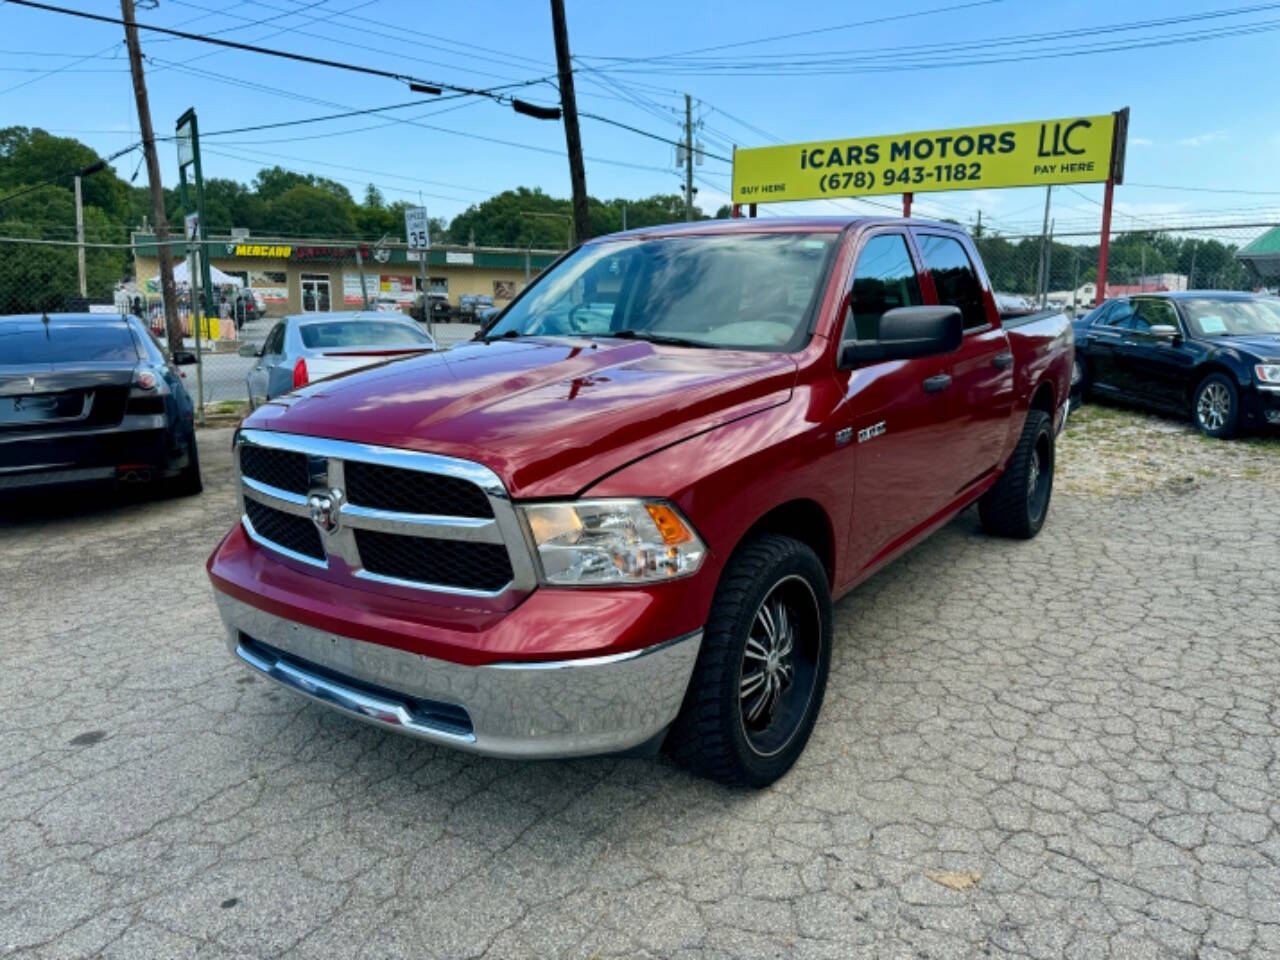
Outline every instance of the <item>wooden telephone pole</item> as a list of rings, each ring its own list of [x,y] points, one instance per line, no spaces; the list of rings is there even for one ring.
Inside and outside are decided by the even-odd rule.
[[[122,17],[125,21],[125,33],[144,153],[152,199],[156,246],[160,270],[161,289],[164,307],[166,333],[170,355],[182,348],[182,333],[177,307],[177,299],[173,271],[173,262],[163,189],[143,69],[133,0],[121,0]]]
[[[562,111],[570,169],[574,232],[577,242],[582,242],[591,236],[584,166],[576,106],[572,65],[569,49],[563,0],[551,0],[551,7]]]

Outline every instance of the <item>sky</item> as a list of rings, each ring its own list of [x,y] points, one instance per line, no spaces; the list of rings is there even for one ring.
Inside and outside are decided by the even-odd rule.
[[[1127,105],[1131,110],[1126,182],[1116,191],[1116,227],[1280,220],[1280,70],[1280,3],[1172,0],[912,0],[902,3],[657,0],[635,3],[566,0],[569,40],[575,59],[579,108],[675,141],[682,135],[685,93],[690,94],[704,150],[726,156],[739,147],[1106,113]],[[402,82],[142,32],[151,108],[157,134],[169,134],[182,111],[195,106],[203,133],[204,176],[250,181],[260,167],[275,164],[340,180],[359,198],[370,181],[390,200],[421,198],[432,215],[448,218],[502,190],[525,185],[568,197],[569,179],[562,124],[527,117],[485,98],[445,99],[411,93]],[[139,21],[470,87],[502,86],[532,102],[555,103],[554,52],[549,6],[535,0],[438,3],[432,0],[159,0]],[[138,140],[137,118],[121,27],[0,2],[0,125],[26,125],[77,138],[106,156]],[[674,146],[584,116],[581,121],[589,193],[602,199],[681,191]],[[971,223],[980,209],[985,223],[1008,234],[1040,232],[1045,190],[1030,188],[917,194],[915,212]],[[1054,188],[1052,214],[1058,234],[1098,229],[1102,185]],[[710,213],[728,200],[730,164],[708,157],[697,170],[698,204]],[[220,136],[211,132],[417,100],[422,105],[375,115]],[[772,204],[767,213],[884,212],[859,201]],[[1137,21],[1166,20],[1244,6],[1244,15],[1118,29]],[[108,0],[52,0],[62,5],[118,18],[119,5]],[[122,177],[147,181],[136,150],[113,164]],[[171,143],[159,144],[164,183],[176,184],[176,151]]]

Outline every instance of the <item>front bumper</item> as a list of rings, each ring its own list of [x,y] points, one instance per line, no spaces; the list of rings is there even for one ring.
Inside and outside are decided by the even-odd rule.
[[[215,589],[215,599],[227,631],[227,646],[241,661],[261,675],[357,719],[433,742],[489,756],[516,758],[554,758],[619,752],[644,743],[663,731],[677,715],[701,644],[701,631],[627,653],[558,661],[506,662],[469,666],[340,635],[284,619]]]

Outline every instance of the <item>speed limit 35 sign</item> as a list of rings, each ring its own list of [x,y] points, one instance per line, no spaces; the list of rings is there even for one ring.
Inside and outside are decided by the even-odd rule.
[[[430,242],[427,209],[423,207],[405,208],[405,224],[407,245],[410,250],[429,250]]]

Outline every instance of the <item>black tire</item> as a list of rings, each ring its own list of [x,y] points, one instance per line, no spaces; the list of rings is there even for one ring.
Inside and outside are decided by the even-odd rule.
[[[982,523],[988,533],[1018,539],[1029,539],[1039,532],[1047,514],[1052,491],[1055,449],[1052,420],[1049,414],[1040,410],[1031,410],[1027,415],[1020,438],[1008,465],[998,481],[979,501],[979,512]]]
[[[188,463],[172,482],[172,489],[174,494],[180,496],[193,496],[201,493],[203,489],[202,479],[200,469],[197,444],[194,433],[189,441],[188,458]]]
[[[1070,390],[1073,407],[1077,407],[1088,400],[1091,381],[1090,371],[1087,360],[1077,354],[1073,360],[1072,379]]]
[[[1201,432],[1210,437],[1218,439],[1228,439],[1237,435],[1239,423],[1239,400],[1238,389],[1229,377],[1221,373],[1211,373],[1202,380],[1193,393],[1191,408],[1192,419]]]
[[[696,773],[732,786],[765,787],[787,772],[804,749],[820,711],[828,676],[832,635],[832,608],[826,572],[816,554],[807,546],[786,536],[766,535],[750,540],[733,555],[718,584],[695,668],[681,710],[667,740],[667,747],[681,765]],[[777,637],[791,637],[790,643],[768,647],[769,658],[759,656],[765,621],[778,625]],[[757,675],[761,681],[745,697],[739,691]],[[762,711],[751,720],[746,715],[757,709]],[[789,652],[776,657],[784,645]],[[776,633],[768,631],[770,645]]]

